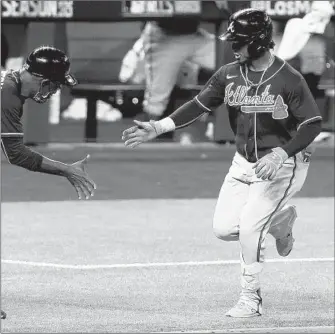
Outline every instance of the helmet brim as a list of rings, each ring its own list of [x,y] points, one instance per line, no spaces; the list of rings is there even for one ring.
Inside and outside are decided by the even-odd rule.
[[[227,31],[226,32],[219,36],[219,39],[222,41],[234,41],[235,39],[233,35],[232,36],[231,32]]]

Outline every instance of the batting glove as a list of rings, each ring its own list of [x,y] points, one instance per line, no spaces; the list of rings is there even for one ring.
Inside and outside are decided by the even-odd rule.
[[[137,125],[125,130],[122,135],[122,140],[124,140],[126,146],[133,148],[141,144],[141,143],[149,141],[157,137],[159,133],[159,131],[156,127],[154,121],[146,122],[142,122],[134,120],[134,123]]]
[[[133,148],[139,145],[144,142],[151,140],[164,133],[175,130],[175,125],[172,119],[167,117],[162,120],[158,121],[142,122],[135,120],[133,122],[137,125],[125,130],[122,135],[122,140],[124,140],[126,146]]]
[[[282,166],[284,162],[288,159],[288,156],[286,152],[282,148],[278,147],[271,150],[273,151],[257,161],[253,167],[258,178],[260,178],[263,180],[273,180],[276,175],[278,171]]]

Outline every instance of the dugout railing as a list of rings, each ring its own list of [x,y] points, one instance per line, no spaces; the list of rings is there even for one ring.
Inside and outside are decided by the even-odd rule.
[[[98,132],[97,107],[97,101],[107,99],[113,98],[116,107],[123,102],[118,100],[115,96],[118,94],[121,98],[124,92],[131,92],[139,96],[143,94],[146,85],[137,84],[117,84],[82,83],[84,84],[79,84],[72,89],[72,95],[75,96],[85,98],[87,101],[87,105],[85,125],[85,132],[84,136],[86,142],[94,142],[97,140]],[[176,88],[176,93],[179,99],[190,99],[193,97],[202,89],[203,85],[184,85]],[[172,109],[178,106],[178,103],[176,99],[172,98]]]

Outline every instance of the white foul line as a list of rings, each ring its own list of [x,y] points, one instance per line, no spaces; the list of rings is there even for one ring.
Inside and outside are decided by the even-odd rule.
[[[49,267],[61,269],[89,270],[100,269],[117,269],[138,268],[161,267],[169,267],[192,266],[200,266],[223,265],[229,265],[238,264],[241,262],[238,260],[228,260],[206,261],[198,261],[176,262],[148,263],[140,263],[118,264],[84,265],[59,264],[55,263],[35,262],[30,261],[10,260],[1,260],[2,263],[9,264],[39,267]],[[334,262],[334,257],[329,258],[302,258],[280,259],[282,258],[274,259],[269,259],[264,262],[269,263],[280,263],[309,262]]]
[[[254,328],[224,328],[224,330],[204,330],[189,331],[187,330],[183,331],[157,332],[158,333],[164,334],[171,333],[334,333],[334,326],[319,326],[301,327],[284,327]]]

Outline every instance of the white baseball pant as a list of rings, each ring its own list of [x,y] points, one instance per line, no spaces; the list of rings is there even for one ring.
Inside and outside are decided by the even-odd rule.
[[[309,165],[309,162],[303,162],[303,157],[301,153],[288,159],[278,171],[274,179],[270,181],[265,181],[257,177],[253,168],[254,163],[250,163],[240,154],[236,153],[233,159],[232,164],[222,186],[216,206],[213,221],[213,230],[215,235],[220,239],[227,241],[240,241],[241,250],[242,282],[249,270],[254,278],[253,285],[250,289],[256,291],[259,287],[258,273],[262,270],[262,263],[264,260],[265,238],[273,219],[278,216],[285,205],[302,187],[305,181]]]

